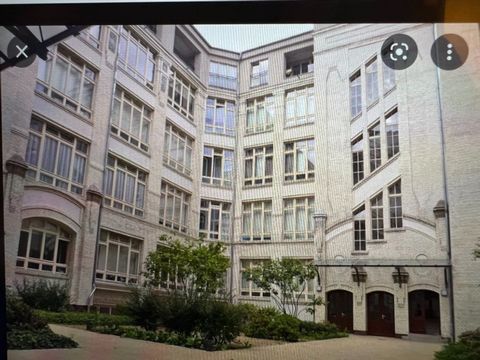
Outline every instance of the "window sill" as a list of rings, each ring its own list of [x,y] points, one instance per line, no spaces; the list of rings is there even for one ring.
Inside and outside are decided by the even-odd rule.
[[[269,132],[273,132],[273,127],[270,129],[264,130],[251,132],[247,133],[246,130],[244,133],[244,137],[253,136],[253,135],[269,133]]]
[[[365,250],[366,251],[352,251],[351,254],[352,256],[356,256],[367,255],[369,254],[369,252]]]
[[[255,296],[240,295],[239,298],[239,300],[243,300],[258,301],[267,302],[271,302],[271,297]]]
[[[368,105],[367,110],[368,111],[372,109],[374,107],[379,103],[379,99],[377,97],[377,99],[372,102],[372,103]]]
[[[118,66],[117,64],[117,69],[119,70],[130,79],[138,84],[143,88],[148,91],[151,95],[156,96],[156,95],[155,91],[149,88],[146,84],[141,82],[133,76],[130,74],[128,72],[122,65]],[[156,82],[154,78],[153,86],[154,90],[156,86]],[[116,79],[115,77],[115,81],[118,81],[117,77]],[[149,105],[148,103],[147,105],[151,107],[150,103]],[[142,100],[140,97],[138,98],[141,100]],[[138,97],[138,93],[136,96]],[[127,89],[129,88],[127,87],[126,87]]]
[[[145,220],[145,211],[143,208],[144,214],[143,216],[134,215],[133,213],[126,212],[122,210],[112,207],[114,206],[105,205],[103,202],[102,204],[102,208],[104,209],[108,209],[117,214],[126,216],[133,219],[141,220]],[[115,198],[108,198],[112,201],[117,201],[113,199]]]
[[[404,232],[406,231],[406,228],[402,227],[400,228],[392,228],[384,229],[384,232],[387,233]]]
[[[194,181],[193,180],[192,176],[186,174],[176,169],[164,161],[163,161],[162,165],[173,171],[177,174],[185,178],[190,181]]]
[[[283,184],[284,185],[298,184],[307,183],[311,183],[315,182],[315,178],[311,179],[299,180],[293,180],[285,181],[284,179]]]
[[[369,244],[384,244],[388,242],[384,239],[379,239],[381,240],[367,240],[366,243]]]
[[[16,267],[15,272],[17,274],[27,275],[34,276],[49,278],[52,278],[62,280],[68,280],[69,278],[69,274],[62,274],[45,271],[32,269],[28,269],[19,267]]]
[[[202,181],[201,183],[204,187],[205,186],[213,188],[219,188],[224,189],[231,190],[233,189],[232,185],[228,186],[224,185],[220,185],[214,184],[206,183]]]
[[[184,232],[180,231],[173,228],[160,223],[160,222],[158,223],[161,228],[164,229],[174,235],[179,236],[189,236],[189,230],[188,227],[186,232]]]
[[[352,123],[356,121],[358,119],[362,117],[362,112],[360,112],[360,113],[356,115],[351,118],[350,123]]]
[[[275,242],[272,240],[244,240],[240,239],[235,242],[235,244],[247,245],[250,244],[254,245],[265,244],[271,244]]]
[[[125,144],[133,149],[134,149],[143,154],[146,156],[151,157],[151,156],[150,152],[145,151],[138,147],[132,144],[120,136],[110,131],[110,135],[117,140],[118,140],[124,144]],[[149,147],[150,149],[150,145],[148,145]]]
[[[86,192],[85,185],[82,185],[84,190],[82,195],[68,191],[62,188],[37,180],[30,177],[25,177],[25,187],[34,187],[41,188],[42,190],[54,192],[63,196],[68,196],[70,201],[75,200],[79,207],[84,207],[85,194]]]
[[[96,287],[98,289],[105,290],[122,291],[126,291],[130,292],[130,287],[126,283],[120,282],[111,281],[100,279],[95,279]]]
[[[73,111],[67,107],[54,100],[49,96],[43,93],[36,90],[35,89],[35,94],[41,98],[52,104],[65,111],[79,119],[85,122],[91,126],[93,126],[93,121],[94,115],[93,110],[92,110],[90,119],[86,117],[84,117],[78,113]]]
[[[244,185],[242,186],[242,190],[253,189],[257,188],[261,188],[272,187],[272,184],[274,183],[270,183],[266,184],[260,184],[248,185]]]
[[[215,132],[204,131],[205,134],[214,135],[222,136],[224,137],[231,138],[235,138],[235,134],[231,135],[225,133],[221,133]]]
[[[314,120],[313,120],[303,123],[299,124],[287,125],[284,126],[284,130],[288,130],[290,129],[302,127],[306,127],[314,125]]]
[[[195,124],[194,120],[187,118],[189,117],[183,114],[173,106],[173,105],[169,103],[170,99],[167,98],[167,106],[193,126],[196,127],[197,127],[196,122]],[[178,127],[178,124],[175,124],[175,122],[172,123]]]
[[[385,168],[391,163],[395,161],[400,155],[400,152],[396,154],[385,162],[385,163],[381,165],[372,172],[371,172],[365,177],[360,181],[353,185],[352,190],[353,191],[359,188],[360,187],[370,179],[372,178],[378,173]]]

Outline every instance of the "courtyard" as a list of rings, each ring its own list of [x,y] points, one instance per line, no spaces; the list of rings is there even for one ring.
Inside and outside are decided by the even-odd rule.
[[[325,359],[337,360],[350,359],[354,356],[356,360],[386,359],[391,360],[429,360],[433,359],[434,352],[441,349],[442,344],[423,341],[411,341],[393,338],[371,336],[351,335],[347,338],[294,343],[281,343],[270,341],[261,341],[253,344],[249,349],[208,352],[169,345],[100,334],[73,327],[50,325],[51,329],[56,333],[71,337],[80,344],[78,349],[26,350],[9,350],[9,358],[15,360],[32,360],[42,359],[55,360],[66,359],[73,360],[96,359],[153,359],[172,360],[223,359],[227,360],[258,359],[266,360],[273,359],[294,359],[298,360]]]

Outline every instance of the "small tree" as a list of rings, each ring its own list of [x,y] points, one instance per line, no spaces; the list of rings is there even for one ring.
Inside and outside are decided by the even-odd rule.
[[[167,245],[156,251],[152,252],[147,256],[144,275],[146,279],[146,285],[158,287],[165,282],[168,276],[172,279],[176,279],[177,283],[182,285],[179,287],[175,286],[171,287],[166,284],[165,288],[169,294],[182,297],[188,302],[192,303],[198,300],[205,300],[215,297],[218,290],[224,287],[224,275],[229,267],[229,259],[224,254],[225,247],[219,243],[199,243],[195,244],[169,240]]]
[[[271,297],[275,302],[278,308],[285,314],[289,314],[295,316],[299,316],[299,304],[306,287],[307,281],[315,278],[316,274],[316,270],[313,264],[307,264],[297,259],[287,259],[275,260],[266,262],[259,266],[250,269],[246,271],[249,280],[253,281],[256,285],[265,290],[270,291]],[[313,306],[319,305],[322,301],[317,298]]]

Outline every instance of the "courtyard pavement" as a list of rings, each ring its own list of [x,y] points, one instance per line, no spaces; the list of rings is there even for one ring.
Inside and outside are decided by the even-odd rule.
[[[263,343],[248,349],[209,352],[162,344],[95,333],[76,328],[57,325],[49,325],[54,332],[71,337],[80,344],[78,349],[26,350],[12,350],[8,352],[8,358],[14,360],[85,360],[98,359],[105,360],[116,359],[125,360],[136,359],[187,360],[279,360],[283,359],[304,360],[313,360],[317,359],[336,360],[432,360],[434,352],[440,349],[443,344],[370,336],[352,335],[346,338],[296,343],[275,344]]]

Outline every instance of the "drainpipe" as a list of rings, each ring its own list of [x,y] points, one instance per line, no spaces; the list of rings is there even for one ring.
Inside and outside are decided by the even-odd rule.
[[[446,169],[447,165],[446,160],[445,135],[445,131],[443,115],[442,100],[442,90],[440,84],[440,69],[437,65],[436,72],[438,97],[439,118],[440,122],[441,140],[443,189],[445,201],[446,227],[447,252],[450,265],[452,265],[451,238],[448,192],[447,174]],[[453,271],[452,266],[449,266],[447,270],[448,278],[448,285],[449,301],[451,324],[450,322],[452,340],[456,340],[455,325],[454,300],[453,285]],[[437,24],[433,23],[433,33],[434,39],[437,39]],[[439,56],[437,52],[437,57]]]
[[[114,64],[113,73],[112,92],[109,115],[108,116],[108,124],[106,132],[106,137],[104,155],[104,167],[102,181],[102,190],[105,179],[105,170],[107,166],[107,163],[109,144],[111,123],[116,85],[117,68],[119,48],[121,27],[118,33],[118,38],[115,57]],[[90,311],[90,307],[92,304],[94,294],[96,290],[96,269],[98,258],[98,246],[100,238],[101,230],[101,222],[103,210],[103,200],[100,205],[97,226],[97,232],[95,248],[94,261],[94,266],[92,276],[92,288],[91,292],[88,297],[87,301],[88,307],[88,311]],[[110,30],[108,26],[104,27],[108,29],[107,34],[107,39],[108,41],[109,32]]]
[[[240,98],[239,96],[240,92],[239,85],[239,66],[237,68],[236,90],[235,121],[235,137],[233,179],[233,196],[231,217],[230,234],[230,289],[229,293],[230,297],[230,303],[233,303],[233,285],[234,271],[233,273],[234,265],[234,251],[235,241],[234,237],[235,215],[235,211],[237,188],[236,179],[237,181],[238,157],[239,153],[238,142],[239,136],[238,132],[239,126],[238,127],[239,117],[239,102]],[[238,64],[239,65],[240,61],[239,59]]]

